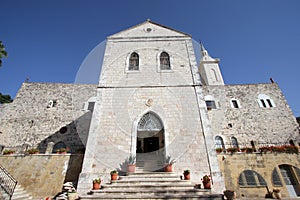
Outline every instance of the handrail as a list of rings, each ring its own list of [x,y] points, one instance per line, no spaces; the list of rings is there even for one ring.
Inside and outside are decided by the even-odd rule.
[[[0,185],[3,189],[9,196],[11,200],[11,198],[14,192],[15,188],[17,184],[17,180],[0,164]]]

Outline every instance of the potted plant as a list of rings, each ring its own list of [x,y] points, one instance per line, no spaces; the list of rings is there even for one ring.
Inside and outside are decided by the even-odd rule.
[[[190,180],[190,170],[184,170],[184,174],[183,172],[184,176],[184,180]]]
[[[35,148],[31,148],[33,149],[29,149],[28,148],[27,153],[32,154],[38,154],[39,152],[39,150]]]
[[[227,148],[226,151],[232,154],[239,151],[239,148],[235,147],[229,147],[231,148]]]
[[[279,189],[275,189],[274,187],[273,192],[275,200],[276,199],[281,199],[280,189],[279,191]]]
[[[115,170],[114,170],[110,172],[111,178],[111,180],[117,180],[118,178],[118,172]]]
[[[128,159],[127,172],[132,173],[136,172],[135,171],[135,162],[136,156],[135,156],[132,154],[131,153]]]
[[[76,188],[73,188],[69,190],[67,194],[68,194],[68,200],[76,200],[78,197],[78,195],[75,189]],[[100,190],[100,186],[99,184],[99,188]]]
[[[226,190],[223,192],[225,197],[226,197],[227,200],[232,200],[236,198],[236,193],[232,190]]]
[[[217,148],[215,149],[218,154],[222,152],[223,152],[223,148]]]
[[[202,180],[203,185],[204,189],[211,189],[211,180],[210,175],[204,175],[201,180]]]
[[[58,155],[59,154],[66,154],[69,150],[69,148],[61,148],[56,151]]]
[[[166,163],[164,167],[164,171],[167,172],[172,172],[173,171],[172,166],[175,162],[175,160],[170,158],[172,157],[170,156],[168,156],[166,160]]]
[[[7,149],[3,151],[3,155],[10,155],[15,153],[15,151],[13,150],[9,150]]]
[[[99,190],[100,188],[101,183],[101,181],[102,183],[101,178],[95,178],[97,179],[93,179],[93,190]]]

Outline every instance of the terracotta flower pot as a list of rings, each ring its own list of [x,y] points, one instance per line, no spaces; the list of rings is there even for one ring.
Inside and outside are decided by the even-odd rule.
[[[211,189],[211,182],[209,181],[207,182],[202,182],[203,184],[204,189]]]
[[[167,172],[172,172],[173,171],[172,168],[172,164],[167,164],[166,166],[165,164],[164,171]]]
[[[132,173],[136,172],[135,171],[135,164],[128,164],[127,167],[127,172]]]
[[[111,175],[111,180],[117,180],[118,178],[118,174],[116,173],[112,174]]]
[[[101,183],[93,183],[93,190],[99,190],[100,188]]]
[[[184,173],[184,180],[190,180],[190,173]]]

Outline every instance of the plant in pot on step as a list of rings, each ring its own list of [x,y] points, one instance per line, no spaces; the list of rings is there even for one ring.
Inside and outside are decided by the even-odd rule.
[[[184,174],[184,180],[190,180],[190,170],[184,170],[183,176]]]
[[[172,159],[171,156],[168,156],[166,160],[166,163],[164,167],[164,171],[167,172],[172,172],[173,170],[172,166],[175,162],[175,159]]]
[[[117,180],[118,178],[118,174],[117,170],[114,170],[110,172],[111,178],[111,180]]]
[[[101,178],[95,178],[97,179],[93,179],[93,190],[99,190],[101,185],[101,181],[102,183]]]
[[[135,171],[135,162],[136,156],[132,154],[130,154],[130,156],[128,158],[127,172],[130,173],[134,173]]]
[[[204,175],[202,179],[201,178],[203,185],[204,189],[211,189],[211,180],[210,175]]]

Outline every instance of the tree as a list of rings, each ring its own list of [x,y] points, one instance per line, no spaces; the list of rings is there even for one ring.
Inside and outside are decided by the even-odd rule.
[[[11,103],[13,100],[10,95],[3,95],[1,92],[0,94],[0,104],[7,103]]]
[[[8,56],[8,54],[5,50],[5,48],[1,40],[0,43],[0,68],[2,65],[2,58],[7,58]]]
[[[297,121],[299,124],[300,126],[300,117],[296,117]]]

